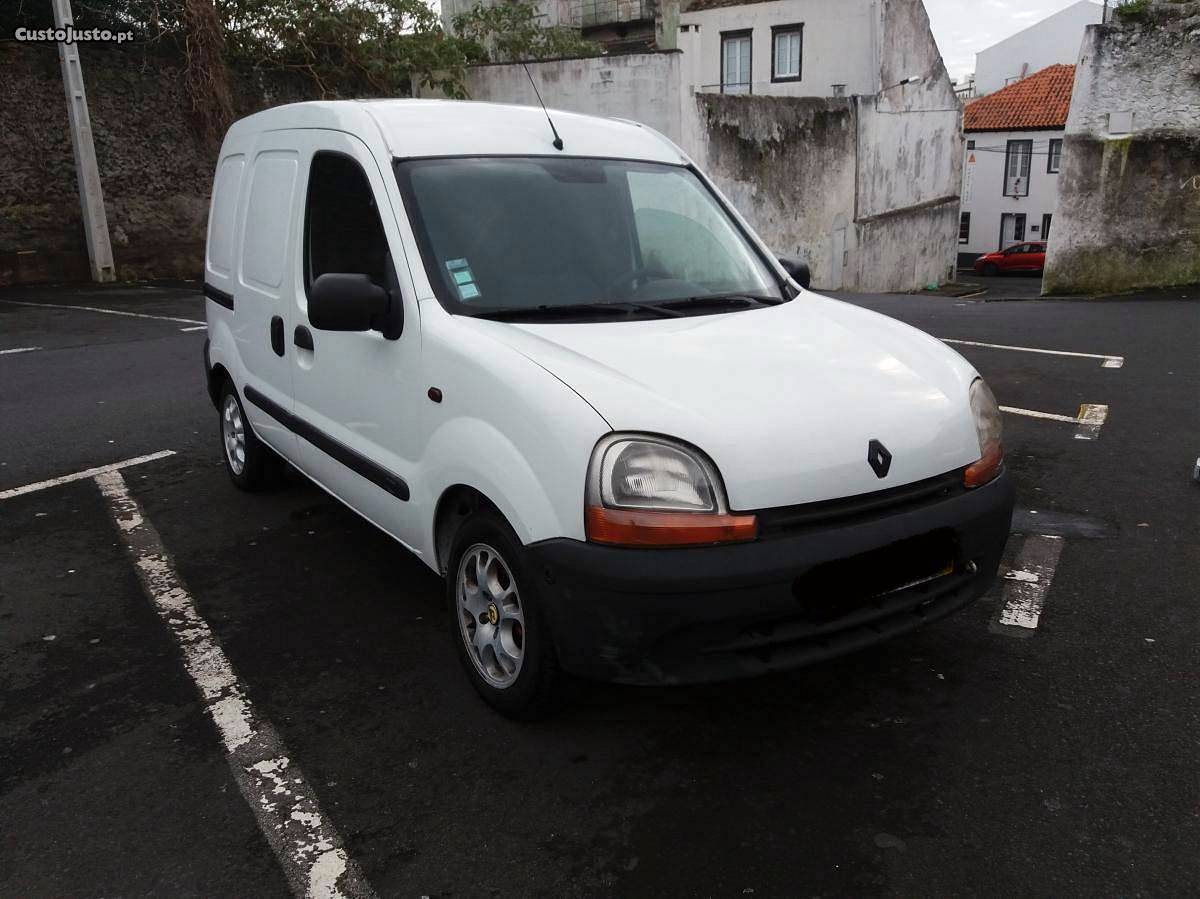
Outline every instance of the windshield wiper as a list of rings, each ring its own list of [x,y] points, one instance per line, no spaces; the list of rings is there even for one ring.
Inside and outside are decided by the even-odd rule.
[[[672,310],[680,308],[694,308],[706,306],[726,306],[735,304],[744,305],[751,303],[769,306],[781,305],[783,300],[770,297],[763,297],[746,294],[731,293],[729,294],[717,294],[703,295],[679,299],[656,304],[661,308]]]
[[[502,321],[528,319],[567,317],[580,313],[600,313],[623,312],[628,315],[638,311],[648,312],[659,317],[682,317],[684,313],[655,304],[624,302],[594,302],[559,306],[545,304],[534,307],[513,307],[488,310],[472,314],[478,318]]]

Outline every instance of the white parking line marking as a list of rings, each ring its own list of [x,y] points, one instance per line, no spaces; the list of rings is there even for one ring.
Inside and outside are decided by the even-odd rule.
[[[297,897],[374,897],[373,892],[345,851],[342,841],[318,805],[316,796],[271,724],[259,716],[243,690],[236,673],[206,621],[199,614],[155,528],[146,518],[119,471],[107,471],[95,477],[148,597],[182,651],[185,668],[201,694],[204,706],[219,733],[232,773]]]
[[[1057,421],[1074,424],[1078,423],[1079,419],[1075,417],[1042,412],[1014,407],[1004,406],[999,406],[1002,412],[1040,419]]]
[[[1102,368],[1122,368],[1125,361],[1124,357],[1119,356],[1062,351],[1006,345],[1001,345],[972,341],[954,339],[940,338],[943,343],[1023,352],[1079,358],[1097,359],[1102,360]]]
[[[87,470],[10,489],[0,492],[0,501],[68,483],[80,480],[92,478],[98,475],[146,463],[171,456],[176,452],[172,450],[164,450],[151,454],[137,457],[119,462],[93,468]]]
[[[195,320],[169,316],[165,316],[88,306],[40,303],[26,301],[0,300],[0,303],[31,307],[52,308],[99,313],[121,316],[174,322],[192,325],[201,325],[206,323]]]
[[[1032,631],[1038,627],[1044,605],[1063,547],[1063,539],[1059,537],[1039,535],[1031,535],[1026,538],[1011,571],[1004,575],[1005,585],[1003,595],[1004,605],[996,624],[999,633],[1015,633],[1002,629],[1013,628]]]
[[[1100,431],[1107,419],[1109,406],[1100,404],[1083,404],[1075,417],[1005,406],[999,407],[1002,412],[1045,420],[1055,421],[1078,425],[1074,439],[1087,440],[1098,439]]]
[[[1108,413],[1108,405],[1085,404],[1081,406],[1078,420],[1080,424],[1074,435],[1075,439],[1086,440],[1094,440],[1098,438],[1100,430],[1106,421]]]
[[[182,332],[191,332],[203,330],[207,330],[207,325],[201,325],[197,326],[186,327],[178,329]]]
[[[39,350],[43,347],[25,347],[23,348],[16,348],[0,350],[0,355],[25,353]]]

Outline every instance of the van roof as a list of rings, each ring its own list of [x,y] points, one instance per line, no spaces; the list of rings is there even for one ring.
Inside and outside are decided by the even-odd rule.
[[[246,137],[259,132],[298,128],[318,128],[343,131],[358,135],[372,145],[371,135],[379,135],[391,156],[400,158],[483,155],[559,155],[552,145],[553,136],[541,107],[447,100],[394,99],[303,102],[271,108],[238,121],[231,128],[226,140]],[[628,121],[553,110],[549,111],[565,145],[561,155],[632,159],[680,164],[688,161],[680,149],[653,129]]]

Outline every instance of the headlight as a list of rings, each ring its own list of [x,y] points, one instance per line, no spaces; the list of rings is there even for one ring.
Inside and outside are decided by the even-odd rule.
[[[588,475],[585,520],[587,536],[591,542],[637,546],[679,546],[750,540],[757,535],[755,516],[730,515],[720,479],[713,464],[698,451],[663,437],[612,434],[600,441],[593,452]]]
[[[979,487],[995,479],[1002,469],[1004,456],[1001,438],[1002,434],[1001,412],[993,394],[982,379],[976,379],[970,387],[970,404],[979,443],[980,459],[965,470],[963,483],[969,488]]]

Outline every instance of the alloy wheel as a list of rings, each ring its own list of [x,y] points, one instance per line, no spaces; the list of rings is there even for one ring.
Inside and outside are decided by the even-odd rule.
[[[234,474],[241,475],[245,468],[246,458],[245,426],[237,399],[232,394],[228,394],[225,398],[221,413],[223,439],[227,460]]]
[[[515,682],[522,668],[525,644],[525,624],[517,585],[508,564],[492,546],[477,542],[468,548],[460,560],[456,580],[456,595],[460,632],[468,654],[481,676],[493,687],[504,690]]]

